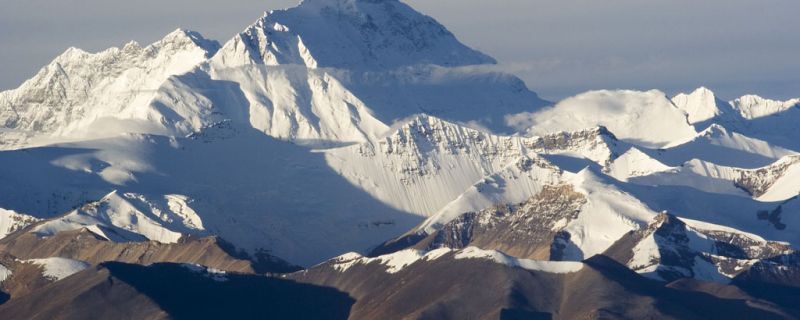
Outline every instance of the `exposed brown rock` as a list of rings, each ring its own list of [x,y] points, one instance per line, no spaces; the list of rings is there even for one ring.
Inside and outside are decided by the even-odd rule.
[[[35,259],[53,257],[60,257],[84,261],[95,264],[107,261],[114,261],[143,264],[148,264],[160,262],[196,263],[222,270],[249,273],[255,272],[249,260],[233,256],[223,248],[226,244],[216,237],[194,238],[184,238],[181,242],[173,244],[166,244],[153,241],[119,243],[108,241],[98,237],[86,229],[80,229],[71,231],[62,232],[50,237],[40,237],[33,233],[21,232],[0,240],[0,251],[10,254],[20,259]]]
[[[581,208],[586,202],[585,197],[573,189],[571,185],[545,186],[542,191],[528,200],[516,205],[500,205],[477,212],[466,213],[445,225],[439,230],[420,239],[413,239],[420,236],[413,234],[386,244],[382,247],[377,249],[375,253],[385,253],[410,247],[423,250],[445,247],[457,249],[473,246],[490,250],[497,250],[519,258],[543,260],[561,260],[562,239],[570,236],[561,231],[570,221],[577,218]],[[403,247],[403,243],[411,244]]]

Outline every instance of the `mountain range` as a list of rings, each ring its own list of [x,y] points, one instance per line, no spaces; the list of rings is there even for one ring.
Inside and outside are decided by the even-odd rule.
[[[706,88],[669,97],[662,91],[597,90],[553,102],[543,100],[514,75],[489,71],[496,60],[463,44],[441,24],[397,0],[305,0],[294,8],[270,11],[223,44],[180,28],[151,45],[129,44],[95,53],[70,48],[16,89],[0,92],[0,313],[11,318],[208,318],[212,317],[481,319],[674,318],[798,318],[800,289],[800,126],[800,99],[780,101],[749,95],[725,101]]]

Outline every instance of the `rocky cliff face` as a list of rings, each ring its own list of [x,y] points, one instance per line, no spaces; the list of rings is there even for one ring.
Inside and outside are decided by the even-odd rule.
[[[664,213],[660,215],[646,228],[633,232],[619,240],[607,253],[633,270],[650,277],[670,281],[686,277],[714,281],[729,282],[756,265],[765,270],[772,260],[794,255],[794,251],[788,244],[767,241],[757,236],[722,227],[690,221],[686,222],[672,215]],[[783,267],[796,268],[793,263]],[[775,268],[773,272],[779,272],[780,268]]]

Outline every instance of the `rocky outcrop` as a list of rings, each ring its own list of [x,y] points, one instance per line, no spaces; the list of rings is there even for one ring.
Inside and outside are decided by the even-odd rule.
[[[541,192],[528,200],[515,205],[500,205],[477,212],[468,212],[441,227],[438,231],[426,236],[411,247],[423,250],[429,250],[443,247],[457,249],[473,246],[485,249],[498,250],[516,257],[543,260],[561,260],[563,248],[570,235],[562,230],[572,221],[576,219],[586,201],[585,197],[573,189],[571,185],[545,186]],[[409,239],[394,242],[410,242],[414,239]],[[384,250],[388,248],[380,248],[376,250]]]
[[[691,221],[687,222],[670,214],[662,213],[646,228],[629,233],[607,250],[606,254],[639,273],[652,278],[669,281],[685,278],[691,278],[728,283],[734,278],[753,268],[778,270],[789,268],[796,269],[796,259],[781,258],[796,255],[789,245],[783,243],[767,241],[757,236],[732,229]]]

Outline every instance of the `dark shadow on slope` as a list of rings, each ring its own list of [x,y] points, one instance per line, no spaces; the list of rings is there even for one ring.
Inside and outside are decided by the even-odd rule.
[[[152,197],[174,194],[187,196],[193,200],[192,207],[199,215],[206,230],[213,234],[220,235],[239,249],[279,256],[294,264],[310,265],[348,251],[359,251],[401,234],[421,222],[422,218],[394,208],[374,198],[329,167],[323,153],[270,137],[252,128],[246,115],[249,106],[239,86],[228,82],[226,86],[201,87],[196,90],[209,98],[221,113],[220,118],[231,118],[230,127],[210,127],[196,135],[174,139],[163,136],[135,135],[25,150],[0,152],[0,192],[0,207],[27,213],[46,218],[65,212],[88,201],[96,200],[113,190],[136,193]],[[102,160],[113,154],[122,154],[116,165],[134,162],[139,169],[129,170],[133,178],[121,186],[105,181],[99,172],[115,164]],[[188,85],[208,85],[209,78],[201,74],[191,73],[170,81],[186,81]]]
[[[245,251],[238,249],[232,244],[219,237],[218,242],[219,248],[231,256],[235,258],[251,261],[251,266],[254,272],[259,274],[274,273],[289,273],[302,270],[302,267],[294,265],[278,257],[276,257],[264,252],[258,252],[253,255],[255,256],[249,254]]]
[[[499,319],[504,320],[520,320],[524,319],[539,320],[549,320],[553,318],[552,313],[535,310],[534,306],[540,305],[535,301],[531,301],[531,298],[535,299],[538,297],[529,297],[526,289],[523,285],[515,284],[512,288],[509,297],[512,308],[505,308],[500,311]],[[556,291],[554,287],[553,291]]]
[[[748,120],[743,120],[736,125],[733,130],[754,138],[766,141],[773,145],[778,146],[792,150],[800,151],[800,139],[796,138],[800,135],[800,128],[797,124],[800,119],[800,103],[782,112],[759,118]]]
[[[770,240],[785,241],[795,243],[799,235],[788,232],[799,226],[791,224],[796,221],[794,213],[784,215],[782,223],[788,226],[786,230],[779,230],[780,225],[774,225],[759,219],[759,212],[772,212],[781,206],[786,207],[786,202],[762,202],[741,196],[715,193],[700,190],[687,186],[648,186],[629,183],[614,182],[616,186],[640,200],[655,211],[666,211],[677,216],[731,227],[747,232],[758,234]]]
[[[610,258],[603,255],[596,255],[583,261],[587,266],[600,273],[606,278],[617,283],[630,291],[643,296],[649,296],[656,299],[655,307],[665,314],[674,316],[678,318],[699,317],[706,319],[732,319],[736,318],[751,319],[784,319],[780,315],[764,310],[753,308],[746,300],[723,299],[701,292],[677,290],[665,287],[663,283],[645,278]]]
[[[641,151],[651,157],[658,160],[667,165],[673,167],[682,165],[686,162],[695,159],[701,160],[719,165],[753,169],[769,165],[778,160],[758,154],[717,145],[709,143],[700,143],[691,141],[668,149],[656,149],[640,148]]]
[[[113,189],[95,187],[106,183],[97,175],[91,175],[81,170],[70,170],[54,164],[55,160],[61,159],[66,160],[97,152],[97,148],[73,146],[53,146],[0,152],[0,207],[6,209],[32,215],[38,218],[50,218],[63,214],[67,211],[81,206],[89,202],[98,200]],[[86,169],[97,172],[108,165],[102,161],[95,159],[90,159]]]
[[[366,105],[372,109],[380,120],[389,123],[417,114],[423,113],[453,122],[466,123],[476,123],[498,134],[514,134],[516,130],[507,126],[505,116],[526,112],[534,112],[553,103],[542,99],[534,92],[529,90],[523,81],[513,75],[467,68],[448,69],[440,67],[423,65],[379,73],[330,71],[338,79]]]
[[[771,284],[752,282],[746,282],[734,281],[734,285],[741,289],[748,294],[754,297],[774,303],[779,306],[785,311],[791,314],[796,318],[800,318],[800,307],[797,302],[800,301],[800,288],[794,287],[783,286],[775,284]]]
[[[138,265],[109,262],[101,265],[109,270],[113,278],[108,280],[118,279],[123,281],[149,297],[171,316],[177,319],[346,319],[355,300],[346,294],[330,288],[298,283],[293,281],[268,277],[227,274],[224,280],[216,279],[175,264],[155,264],[148,267]]]
[[[298,259],[281,252],[269,252],[293,263],[312,264],[348,251],[364,250],[371,245],[401,234],[420,222],[422,218],[393,208],[376,199],[341,176],[328,166],[325,155],[291,143],[279,141],[253,129],[243,129],[233,138],[209,143],[185,140],[181,149],[162,148],[168,142],[160,143],[159,157],[151,161],[164,174],[145,174],[140,176],[138,188],[163,194],[185,194],[197,200],[195,209],[209,229],[217,232],[228,241],[240,247],[242,243],[265,242],[290,238],[303,247],[295,248],[294,254],[305,254],[341,240],[353,243],[351,247],[335,249],[329,247],[321,250],[316,261],[307,257]],[[273,231],[258,240],[250,237],[263,234],[265,230]],[[392,222],[379,224],[374,222]]]
[[[502,309],[500,313],[500,320],[547,320],[552,319],[552,315],[548,313],[542,312],[532,311],[521,309]]]
[[[543,154],[542,156],[547,160],[557,166],[561,169],[569,172],[576,173],[588,167],[599,171],[599,170],[603,169],[597,163],[589,159],[576,157],[560,154]]]
[[[428,233],[413,233],[409,234],[405,234],[398,238],[388,240],[373,248],[368,252],[367,257],[375,257],[400,251],[414,246],[420,242],[428,237]]]

